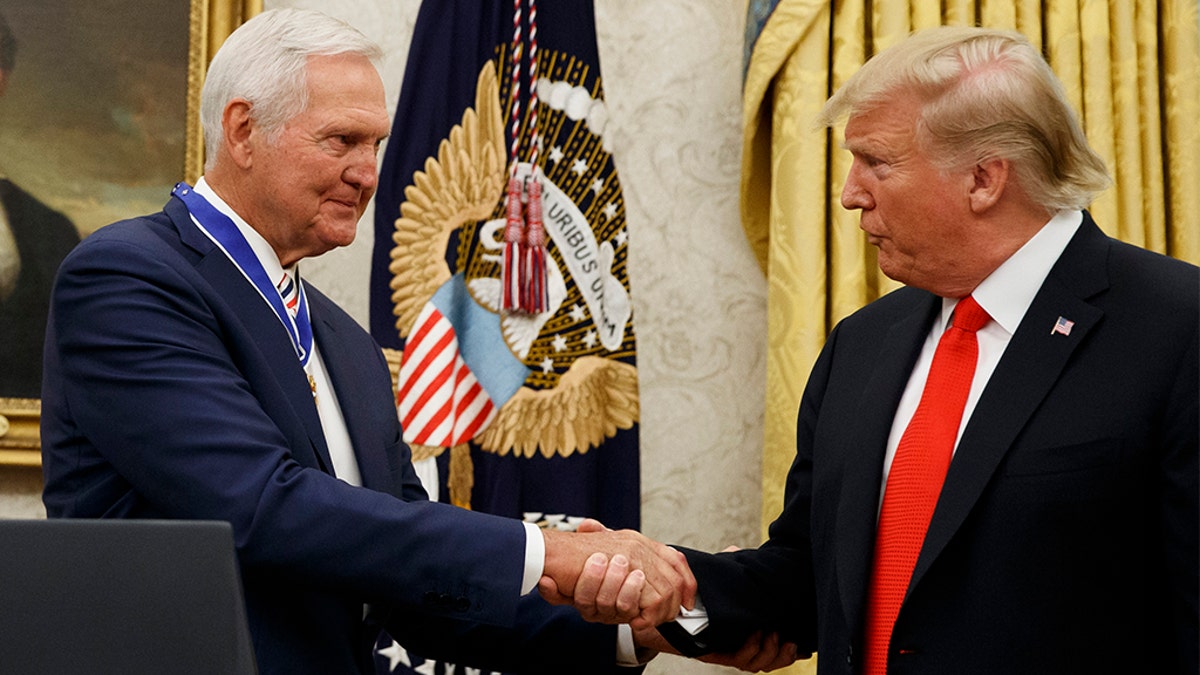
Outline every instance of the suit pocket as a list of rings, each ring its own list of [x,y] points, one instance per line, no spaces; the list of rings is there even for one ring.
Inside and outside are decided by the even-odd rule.
[[[1085,443],[1069,445],[1038,448],[1015,448],[1007,455],[1002,471],[1003,475],[1012,477],[1048,475],[1062,473],[1076,472],[1119,463],[1122,457],[1122,440],[1110,438]]]

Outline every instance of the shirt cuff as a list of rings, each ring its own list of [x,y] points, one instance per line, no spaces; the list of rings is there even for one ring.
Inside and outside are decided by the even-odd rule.
[[[619,624],[617,627],[617,652],[616,665],[623,667],[637,667],[645,664],[639,663],[637,656],[631,628],[628,624]]]
[[[524,573],[521,588],[521,595],[525,595],[535,588],[543,574],[545,562],[545,541],[541,530],[533,523],[523,522],[526,533]]]
[[[694,609],[690,610],[681,607],[680,612],[675,621],[686,631],[691,635],[695,636],[702,631],[708,626],[708,617],[707,612],[699,596],[695,596]]]

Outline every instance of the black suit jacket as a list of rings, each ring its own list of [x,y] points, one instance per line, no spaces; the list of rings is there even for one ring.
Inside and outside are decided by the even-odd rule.
[[[402,441],[388,369],[379,347],[361,327],[315,288],[307,287],[315,339],[342,409],[365,486],[354,488],[331,475],[332,464],[307,378],[277,317],[227,257],[193,224],[184,205],[174,197],[161,213],[104,227],[83,241],[64,261],[55,288],[48,331],[42,419],[44,501],[49,517],[207,519],[231,522],[246,596],[247,613],[260,673],[331,675],[373,671],[370,648],[380,622],[408,648],[429,657],[520,672],[607,672],[614,669],[616,630],[584,623],[570,608],[551,608],[535,594],[519,597],[526,537],[519,522],[429,502],[411,466],[409,449]],[[364,623],[363,603],[377,609]]]
[[[1198,523],[1198,332],[1200,328],[1200,276],[1196,267],[1109,239],[1085,214],[1085,221],[1049,274],[998,364],[960,440],[893,633],[888,672],[987,675],[1197,673]],[[796,457],[787,479],[784,510],[762,548],[730,554],[687,552],[712,624],[700,641],[718,650],[733,647],[753,628],[768,628],[818,654],[821,674],[857,673],[885,447],[896,406],[941,299],[907,287],[872,303],[836,326],[812,371],[799,410]],[[1076,323],[1067,336],[1051,332],[1060,315]]]

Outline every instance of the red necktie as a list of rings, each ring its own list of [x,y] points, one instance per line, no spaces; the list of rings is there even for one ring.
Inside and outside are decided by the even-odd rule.
[[[937,346],[928,378],[916,411],[898,445],[887,480],[879,519],[867,608],[865,675],[886,675],[888,650],[893,627],[903,601],[947,472],[978,358],[978,345],[975,333],[990,320],[988,314],[969,296],[959,302],[954,311],[953,325],[944,332]]]

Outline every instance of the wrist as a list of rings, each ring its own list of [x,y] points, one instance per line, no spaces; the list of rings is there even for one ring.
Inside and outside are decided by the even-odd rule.
[[[544,550],[543,563],[543,574],[550,577],[557,583],[560,592],[565,592],[573,588],[579,572],[582,568],[582,562],[571,562],[570,542],[564,538],[570,536],[566,533],[550,529],[539,529],[543,539]]]

